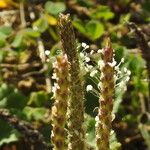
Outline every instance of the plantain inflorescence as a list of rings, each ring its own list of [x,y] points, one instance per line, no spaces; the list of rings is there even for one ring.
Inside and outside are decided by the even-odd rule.
[[[65,144],[66,138],[65,128],[66,120],[67,106],[69,95],[69,64],[66,55],[61,55],[56,58],[56,62],[52,65],[54,65],[54,70],[53,79],[57,80],[56,81],[56,83],[54,83],[53,91],[55,100],[54,106],[52,108],[52,128],[53,126],[51,137],[53,144],[54,150],[65,150],[66,148],[66,142]]]
[[[85,130],[83,125],[84,123],[84,81],[82,76],[79,62],[79,58],[77,50],[77,48],[74,31],[73,30],[73,26],[69,17],[69,15],[62,15],[61,13],[60,17],[58,26],[59,26],[60,35],[63,51],[67,55],[69,63],[70,63],[70,71],[69,69],[70,77],[70,97],[68,105],[68,110],[67,115],[68,121],[67,126],[68,124],[68,140],[69,138],[68,149],[71,150],[79,150],[79,147],[81,150],[85,150]]]
[[[115,88],[114,71],[115,73],[113,62],[113,49],[112,49],[110,40],[108,38],[108,42],[106,46],[101,52],[101,56],[100,71],[101,73],[100,78],[99,89],[100,87],[99,105],[100,105],[99,108],[98,114],[96,117],[96,139],[97,149],[100,150],[109,150],[110,148],[109,140],[110,138],[111,127],[112,119],[113,101],[113,97],[115,89]]]

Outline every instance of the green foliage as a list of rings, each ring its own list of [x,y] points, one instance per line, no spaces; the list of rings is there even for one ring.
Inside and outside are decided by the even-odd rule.
[[[128,29],[124,23],[132,21],[136,23],[144,32],[148,40],[149,38],[149,28],[148,24],[150,20],[149,14],[150,10],[150,2],[147,0],[140,1],[132,0],[100,1],[96,3],[92,0],[73,0],[69,1],[55,0],[48,0],[44,1],[34,0],[31,1],[25,0],[25,13],[26,27],[21,27],[19,7],[15,8],[11,3],[4,9],[0,7],[2,17],[0,14],[0,108],[5,108],[22,120],[24,120],[37,125],[42,132],[47,142],[50,144],[49,140],[51,127],[48,122],[50,117],[49,112],[52,104],[51,95],[46,92],[45,80],[45,76],[51,78],[52,71],[52,65],[55,59],[55,56],[61,53],[61,47],[59,41],[57,26],[58,13],[69,12],[72,18],[76,36],[78,43],[86,43],[90,45],[90,48],[84,50],[91,59],[87,64],[95,66],[94,62],[99,60],[98,49],[103,47],[104,43],[102,42],[105,35],[110,35],[115,53],[115,60],[119,63],[122,58],[125,58],[125,62],[120,66],[122,72],[124,67],[128,68],[131,72],[131,78],[127,85],[127,92],[124,91],[118,87],[116,87],[116,92],[114,96],[114,104],[113,111],[116,115],[116,120],[114,120],[114,125],[117,129],[117,135],[113,134],[110,140],[111,142],[111,150],[119,149],[120,145],[116,140],[122,141],[123,147],[126,149],[125,141],[132,132],[133,137],[139,136],[139,131],[146,144],[149,146],[149,134],[147,125],[139,123],[138,118],[141,114],[141,105],[139,95],[142,94],[147,103],[149,93],[146,63],[139,52],[139,48],[136,41],[137,37],[133,38],[129,33]],[[86,142],[91,146],[95,148],[95,120],[94,118],[97,113],[96,108],[98,105],[98,98],[88,93],[86,96],[85,106],[86,114],[87,136]],[[20,140],[21,134],[12,128],[9,124],[2,120],[0,120],[0,146]],[[42,64],[39,56],[39,39],[43,42],[44,50],[50,50],[50,54],[46,55],[45,63]],[[34,73],[30,76],[33,80],[34,84],[27,82],[29,78],[22,78],[22,76],[27,73]],[[135,139],[130,143],[128,145],[128,149],[136,149],[140,148],[132,144],[138,141]],[[91,76],[83,71],[85,75],[86,84],[92,83],[88,76]],[[15,73],[17,72],[17,78],[15,79],[11,76],[6,77],[5,71],[8,74]],[[45,64],[47,67],[43,74],[39,74],[40,70]],[[35,19],[31,20],[30,16],[32,11],[35,13]],[[25,81],[25,88],[19,87],[21,81]],[[31,64],[29,68],[23,68],[18,66],[21,65],[26,65]],[[33,66],[31,65],[35,63],[39,63],[41,67]],[[3,11],[10,13],[9,15],[3,15]],[[126,133],[122,133],[122,129],[126,128]],[[130,131],[130,125],[134,128],[133,131]],[[93,55],[90,54],[91,50],[95,51]],[[95,78],[94,82],[98,83]],[[139,144],[143,145],[143,141]],[[29,12],[32,7],[33,9]],[[20,72],[18,72],[18,67]]]
[[[43,33],[41,32],[45,32],[48,27],[48,23],[45,18],[42,17],[40,18],[33,23],[33,28],[36,28],[39,32]]]
[[[92,40],[93,41],[101,37],[104,32],[104,28],[103,23],[102,25],[99,21],[93,20],[92,20],[88,22],[87,22],[85,26],[83,25],[84,23],[80,20],[79,19],[75,19],[73,23],[74,27],[77,29],[88,38]]]
[[[40,108],[28,107],[28,106],[24,108],[23,112],[26,116],[27,120],[34,120],[39,121],[46,122],[45,118],[44,117],[47,112],[48,112],[45,108],[39,107]]]
[[[108,6],[103,6],[102,5],[98,6],[95,10],[94,8],[91,12],[91,18],[96,19],[103,19],[107,21],[108,20],[113,18],[114,17],[114,13],[112,12]]]
[[[0,139],[0,146],[2,146],[4,144],[9,144],[9,143],[18,141],[19,135],[19,133],[15,130],[11,128],[8,124],[9,123],[4,122],[6,121],[0,120],[0,132],[1,130]]]
[[[0,29],[0,47],[1,47],[5,46],[7,37],[11,34],[13,30],[12,29],[10,26],[1,26]]]
[[[30,98],[28,102],[28,106],[29,105],[36,107],[38,107],[45,106],[43,105],[47,103],[49,98],[47,94],[43,91],[41,91],[37,92],[31,93]]]
[[[5,108],[3,107],[8,108],[22,109],[26,106],[27,102],[27,98],[23,95],[16,89],[14,89],[14,87],[9,86],[5,84],[1,84],[0,89],[0,108]]]
[[[95,119],[94,118],[89,116],[90,115],[86,115],[86,120],[85,121],[87,128],[87,132],[86,130],[87,134],[87,137],[86,135],[87,142],[90,146],[95,147],[96,143],[95,145]]]
[[[53,15],[57,15],[62,12],[65,11],[66,7],[63,2],[53,2],[49,1],[45,3],[45,10],[49,13]]]

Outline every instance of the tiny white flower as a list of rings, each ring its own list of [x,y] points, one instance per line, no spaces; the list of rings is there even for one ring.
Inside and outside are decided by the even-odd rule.
[[[124,72],[126,73],[127,72],[127,68],[125,66],[124,68]]]
[[[111,130],[110,135],[113,135],[114,134],[114,130]]]
[[[115,114],[112,114],[112,122],[115,118]]]
[[[87,93],[88,91],[92,91],[93,90],[93,86],[91,85],[87,85],[86,89]]]
[[[89,62],[90,60],[90,58],[89,57],[85,57],[85,62]]]
[[[97,122],[99,121],[99,117],[97,115],[95,118],[96,123]]]
[[[119,66],[115,66],[115,70],[118,71],[119,71]]]
[[[102,66],[103,68],[104,64],[103,60],[99,60],[98,62],[98,66]]]
[[[92,55],[94,52],[94,50],[91,50],[90,54]]]
[[[102,86],[102,83],[100,81],[98,84],[98,85],[99,90]]]
[[[130,77],[131,74],[131,71],[129,70],[128,69],[127,73]]]
[[[49,55],[50,53],[50,51],[49,50],[45,50],[45,55]]]
[[[84,53],[80,52],[80,57],[82,58],[86,57],[84,55]]]
[[[121,63],[124,63],[125,59],[124,61],[124,58],[121,58]]]
[[[89,68],[87,67],[85,67],[85,71],[88,72],[89,70]]]
[[[125,81],[128,82],[130,79],[130,77],[128,75]]]
[[[83,48],[84,46],[84,49],[87,45],[87,44],[83,42],[81,44]]]
[[[52,78],[53,79],[57,79],[57,77],[56,73],[53,73]]]
[[[89,47],[89,45],[88,45],[84,48],[88,49]]]
[[[97,70],[93,70],[90,74],[91,77],[94,77],[95,74],[99,72]]]
[[[113,67],[116,66],[117,63],[114,59],[112,63]]]
[[[86,136],[89,136],[89,133],[86,133]]]
[[[56,91],[56,89],[53,85],[52,87],[52,92],[55,93]]]
[[[98,53],[102,53],[103,51],[104,50],[100,49],[96,52]]]
[[[119,69],[117,72],[117,74],[121,74],[122,73]]]
[[[125,84],[124,81],[122,81],[119,83],[119,87],[122,87],[120,88],[124,87]]]
[[[88,69],[92,69],[94,67],[91,65],[87,65],[89,64],[86,65]]]
[[[117,62],[115,61],[111,62],[113,63],[108,62],[108,64],[112,67],[114,67],[115,66]]]

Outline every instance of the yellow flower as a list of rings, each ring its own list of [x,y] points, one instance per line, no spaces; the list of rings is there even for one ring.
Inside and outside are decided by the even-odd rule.
[[[20,5],[12,0],[0,0],[0,9],[8,8],[13,7],[17,7],[18,9],[19,6]]]

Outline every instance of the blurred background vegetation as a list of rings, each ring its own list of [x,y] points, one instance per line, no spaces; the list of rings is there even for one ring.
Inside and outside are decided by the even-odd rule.
[[[50,145],[50,131],[51,107],[53,102],[51,89],[54,81],[51,79],[52,73],[52,64],[55,56],[59,54],[61,49],[57,25],[58,17],[59,13],[70,13],[72,19],[75,32],[78,43],[86,42],[89,46],[87,53],[92,50],[96,53],[98,49],[103,47],[104,43],[104,37],[109,35],[112,40],[113,47],[115,50],[115,60],[119,63],[123,57],[125,61],[120,68],[127,67],[131,72],[131,76],[130,80],[126,86],[126,91],[122,89],[116,89],[114,104],[114,110],[116,117],[113,123],[113,127],[116,133],[116,138],[121,144],[123,150],[143,150],[150,149],[150,99],[149,95],[150,91],[149,87],[150,65],[148,59],[150,62],[150,52],[149,46],[150,34],[150,0],[63,0],[0,0],[0,144],[1,150],[31,150],[28,137],[20,130],[11,126],[11,121],[3,118],[1,113],[4,109],[9,111],[10,115],[16,115],[19,120],[27,122],[33,129],[37,129],[43,136],[48,145]],[[94,147],[94,126],[95,122],[94,118],[97,113],[95,107],[98,107],[98,98],[89,93],[86,93],[86,106],[87,142]],[[128,22],[133,22],[141,29],[136,32],[135,28],[129,25]],[[143,34],[144,42],[147,44],[147,51],[142,43],[141,36],[138,36],[139,32]],[[92,83],[89,79],[89,73],[85,77],[87,84]],[[114,143],[114,149],[118,146]]]

